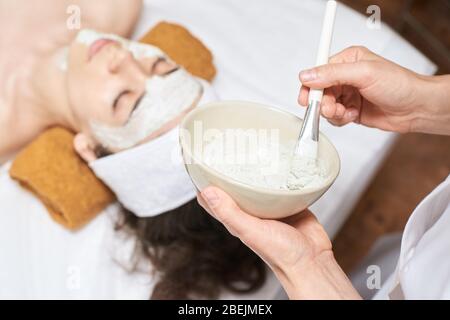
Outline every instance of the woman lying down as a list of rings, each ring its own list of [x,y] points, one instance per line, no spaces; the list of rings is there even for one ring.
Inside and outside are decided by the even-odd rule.
[[[74,142],[75,149],[101,179],[116,193],[121,205],[113,205],[83,229],[75,233],[69,232],[50,220],[41,203],[8,177],[8,163],[0,171],[0,298],[207,298],[226,297],[274,298],[279,284],[271,277],[266,281],[266,270],[261,260],[197,205],[195,191],[182,164],[177,139],[177,126],[183,115],[214,97],[211,88],[174,63],[158,48],[126,40],[136,21],[140,7],[140,1],[109,1],[96,1],[95,7],[78,0],[84,18],[83,25],[106,33],[86,29],[76,32],[66,29],[65,1],[42,1],[41,7],[27,6],[27,1],[1,1],[0,23],[8,26],[6,36],[2,36],[0,46],[10,50],[1,50],[0,136],[11,139],[0,139],[0,156],[7,160],[46,128],[56,125],[64,126],[77,133]],[[24,20],[33,31],[24,29]]]

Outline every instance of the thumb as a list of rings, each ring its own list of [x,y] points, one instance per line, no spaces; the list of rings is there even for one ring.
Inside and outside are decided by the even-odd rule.
[[[206,203],[209,208],[204,208],[209,212],[227,228],[229,232],[243,241],[248,240],[258,235],[254,234],[257,230],[261,230],[262,221],[261,220],[242,211],[230,196],[218,188],[210,186],[204,189],[201,193],[201,197]],[[202,202],[199,203],[203,206]]]
[[[331,63],[300,72],[299,76],[300,80],[304,86],[314,89],[323,89],[339,85],[350,85],[359,89],[361,89],[368,86],[372,74],[370,65],[365,60],[360,62],[346,63]]]

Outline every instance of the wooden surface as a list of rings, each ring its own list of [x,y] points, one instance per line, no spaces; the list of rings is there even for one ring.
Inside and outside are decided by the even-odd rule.
[[[363,196],[352,213],[349,219],[338,234],[334,242],[334,249],[337,260],[346,271],[351,270],[364,256],[377,238],[383,234],[403,230],[410,215],[419,202],[450,174],[450,136],[434,136],[422,134],[408,134],[400,137],[395,144],[391,154],[386,159],[384,164]]]
[[[389,25],[396,30],[406,39],[438,65],[438,74],[446,74],[450,73],[450,57],[439,52],[433,49],[428,39],[419,33],[410,25],[404,23],[401,17],[408,0],[339,0],[343,3],[361,13],[366,15],[366,10],[369,5],[378,5],[381,10],[381,20]],[[450,0],[413,0],[409,13],[420,25],[439,41],[444,48],[450,49]]]

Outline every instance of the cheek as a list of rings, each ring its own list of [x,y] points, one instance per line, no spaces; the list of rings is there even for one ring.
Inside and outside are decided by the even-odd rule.
[[[85,60],[86,50],[82,45],[76,44],[70,49],[67,73],[67,83],[68,101],[75,116],[79,119],[81,123],[88,123],[93,120],[114,125],[114,119],[111,105],[112,95],[118,90],[115,90],[115,83],[107,72],[102,59],[88,63]]]
[[[75,43],[70,46],[68,59],[67,78],[67,82],[68,96],[69,102],[75,113],[77,113],[83,105],[83,99],[86,95],[86,82],[90,79],[87,68],[86,63],[83,58],[84,54],[83,54],[86,50],[83,45]]]
[[[81,70],[86,67],[88,63],[87,58],[87,53],[88,49],[87,46],[80,44],[75,41],[70,45],[69,49],[68,58],[68,69],[72,70],[72,72],[77,70]]]
[[[100,102],[98,98],[98,92],[91,77],[90,77],[79,70],[68,70],[67,77],[67,85],[68,101],[73,114],[82,122],[98,118],[96,111],[96,107]]]
[[[104,81],[97,81],[95,78],[76,75],[78,76],[68,77],[68,97],[71,108],[78,119],[83,123],[89,123],[92,121],[96,121],[112,125],[116,125],[120,124],[112,111],[112,107],[109,96],[113,91],[112,87],[107,87]]]

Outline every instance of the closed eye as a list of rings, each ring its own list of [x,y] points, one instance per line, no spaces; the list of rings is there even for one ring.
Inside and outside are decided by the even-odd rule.
[[[165,58],[163,57],[158,57],[158,59],[154,62],[150,71],[150,74],[154,74],[156,70],[157,67],[160,63],[165,61]]]
[[[118,96],[115,99],[113,103],[113,112],[116,111],[118,104],[122,96],[123,96],[129,93],[131,91],[127,90],[123,90],[125,91],[120,92]]]
[[[128,118],[126,122],[127,123],[128,123],[131,117],[131,116],[138,106],[143,97],[144,97],[145,93],[145,92],[136,100],[134,105],[128,116]]]
[[[118,95],[114,101],[113,106],[113,112],[115,112],[117,108],[121,98],[122,97],[130,93],[132,91],[126,90],[124,90]],[[137,98],[130,112],[129,111],[127,122],[128,122],[133,112],[135,111],[145,94],[145,91],[142,95]]]
[[[159,64],[167,62],[166,58],[164,57],[159,57],[153,64],[150,73],[151,75],[155,74],[156,70],[159,65]],[[170,74],[178,70],[179,68],[179,67],[175,65],[173,68],[170,68],[164,72],[161,76],[165,76]]]

